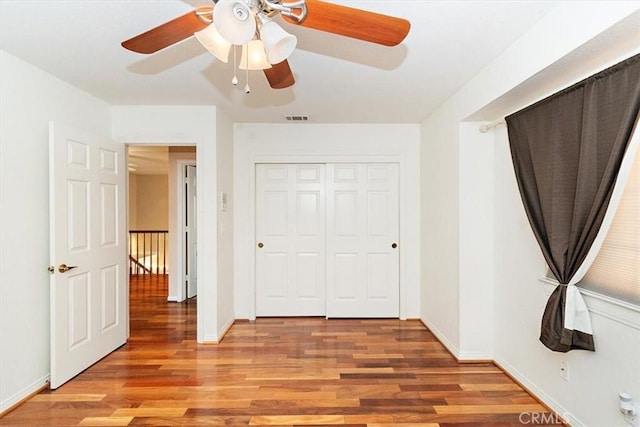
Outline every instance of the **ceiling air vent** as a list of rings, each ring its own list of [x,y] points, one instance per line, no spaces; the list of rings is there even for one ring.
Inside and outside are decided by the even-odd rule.
[[[285,117],[287,121],[302,122],[308,121],[309,120],[309,116],[307,115],[286,115]]]

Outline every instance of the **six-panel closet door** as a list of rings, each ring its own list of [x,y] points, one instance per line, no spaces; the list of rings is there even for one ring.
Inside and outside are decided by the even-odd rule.
[[[377,163],[369,164],[256,164],[256,316],[390,317],[399,317],[399,259],[398,164]]]
[[[327,317],[399,317],[399,249],[398,164],[327,164]]]
[[[322,316],[326,315],[325,280],[325,164],[257,164],[256,172],[256,316]]]

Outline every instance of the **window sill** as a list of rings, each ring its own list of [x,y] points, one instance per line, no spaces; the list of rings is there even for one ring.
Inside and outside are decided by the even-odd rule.
[[[640,306],[629,303],[591,291],[579,288],[590,313],[598,315],[628,326],[640,331]],[[545,288],[545,293],[548,297],[559,283],[554,279],[546,277],[542,277],[538,280],[542,282]]]

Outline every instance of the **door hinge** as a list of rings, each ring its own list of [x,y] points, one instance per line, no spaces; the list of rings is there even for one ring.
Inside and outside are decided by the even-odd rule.
[[[185,232],[189,232],[191,231],[190,228],[192,227],[188,226],[185,226]]]
[[[185,184],[189,184],[189,179],[186,175],[184,178],[184,182]]]

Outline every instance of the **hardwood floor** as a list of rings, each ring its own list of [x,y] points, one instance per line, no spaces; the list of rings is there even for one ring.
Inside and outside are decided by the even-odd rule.
[[[148,278],[131,283],[131,337],[128,343],[57,390],[38,394],[0,420],[2,426],[185,426],[212,425],[320,425],[383,426],[487,426],[550,425],[559,420],[492,363],[459,364],[419,321],[300,318],[272,318],[234,324],[219,345],[198,345],[195,340],[196,316],[196,299],[181,303],[166,303],[166,280]]]

